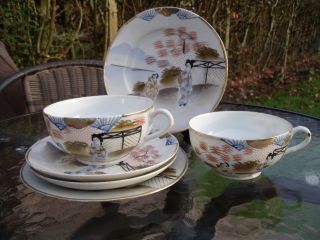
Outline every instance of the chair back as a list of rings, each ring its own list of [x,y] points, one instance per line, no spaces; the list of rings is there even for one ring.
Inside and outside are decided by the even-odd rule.
[[[22,79],[25,98],[25,102],[28,112],[36,112],[41,110],[46,106],[52,103],[62,100],[72,98],[85,96],[102,95],[107,94],[105,89],[103,77],[103,62],[94,60],[65,60],[67,61],[52,62],[31,67],[18,72],[3,82],[0,86],[0,92],[5,90],[5,88],[14,82]]]

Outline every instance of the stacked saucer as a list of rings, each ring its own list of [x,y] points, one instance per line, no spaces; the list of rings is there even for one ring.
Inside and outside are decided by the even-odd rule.
[[[55,144],[51,137],[47,137],[40,140],[31,147],[26,154],[26,162],[21,171],[21,178],[25,185],[40,193],[60,198],[66,199],[90,201],[105,201],[128,198],[149,194],[159,191],[168,187],[175,183],[183,176],[187,169],[187,159],[182,150],[179,150],[179,145],[177,139],[172,135],[168,135],[148,141],[136,147],[126,156],[111,164],[101,165],[86,165],[81,163],[72,155],[67,154],[61,151]]]

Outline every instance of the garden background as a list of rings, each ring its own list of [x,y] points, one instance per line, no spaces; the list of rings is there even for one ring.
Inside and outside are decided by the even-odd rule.
[[[164,6],[174,6],[188,9],[198,14],[208,21],[217,31],[224,43],[228,54],[229,64],[229,74],[228,85],[223,100],[227,101],[258,104],[268,106],[288,109],[314,115],[320,117],[320,0],[205,0],[201,1],[192,0],[186,1],[174,0],[170,1],[122,0],[1,0],[0,7],[0,39],[6,46],[8,51],[18,67],[22,68],[36,64],[65,59],[94,59],[103,60],[107,53],[108,47],[120,27],[136,14],[149,8]]]

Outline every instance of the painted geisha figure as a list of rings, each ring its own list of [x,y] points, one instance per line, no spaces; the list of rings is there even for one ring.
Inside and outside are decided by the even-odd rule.
[[[157,73],[153,73],[148,79],[145,85],[145,90],[144,88],[145,96],[146,96],[154,100],[158,94],[159,90],[159,88],[157,80],[159,76]]]
[[[186,106],[192,93],[192,81],[191,70],[193,66],[193,61],[188,59],[185,63],[185,69],[180,73],[178,81],[179,89],[179,97],[178,102],[179,106]]]
[[[103,146],[102,144],[103,140],[100,136],[96,134],[92,134],[92,138],[91,136],[92,142],[90,148],[90,154],[94,159],[99,160],[104,160],[106,155],[106,151]]]

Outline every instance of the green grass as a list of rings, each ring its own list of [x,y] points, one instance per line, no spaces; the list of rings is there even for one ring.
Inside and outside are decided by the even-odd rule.
[[[247,103],[259,105],[264,106],[284,109],[302,113],[314,116],[320,117],[320,73],[316,73],[314,77],[306,80],[292,83],[282,88],[271,97],[263,97],[257,100],[253,101],[248,101]]]

